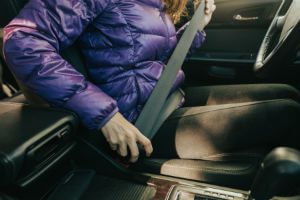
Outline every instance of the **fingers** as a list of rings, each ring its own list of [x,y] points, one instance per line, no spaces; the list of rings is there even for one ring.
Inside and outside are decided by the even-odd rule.
[[[110,146],[110,147],[113,151],[117,150],[117,145],[115,142],[114,144],[112,143],[110,135],[106,132],[103,132],[103,134],[105,137]]]
[[[145,151],[147,156],[149,157],[152,153],[153,152],[153,148],[150,140],[140,133],[137,136],[137,141],[141,144],[143,145]]]
[[[216,7],[215,3],[212,7],[212,11],[213,13],[216,9]]]
[[[110,147],[113,151],[116,151],[118,147],[119,146],[115,144],[109,143]]]
[[[125,137],[124,134],[120,133],[121,134],[111,134],[110,140],[108,141],[112,150],[117,150],[118,154],[123,157],[126,157],[128,153],[127,148],[127,142]]]
[[[109,144],[110,148],[114,151],[116,151],[118,148],[118,141],[114,134],[108,134],[105,132],[103,132],[104,135],[106,139]]]
[[[130,161],[132,162],[136,162],[139,156],[139,150],[137,144],[138,143],[142,144],[145,150],[147,156],[150,156],[153,150],[152,144],[149,139],[144,136],[140,131],[125,119],[121,114],[117,113],[103,126],[101,130],[110,146],[112,150],[117,151],[118,154],[125,157],[130,153],[131,156]],[[129,147],[130,152],[127,151]]]
[[[214,0],[205,0],[205,14],[209,15],[210,14],[211,14],[215,11],[216,7]]]
[[[138,160],[139,154],[139,150],[137,145],[136,140],[132,139],[128,141],[128,146],[130,150],[131,154],[130,162],[136,162]]]
[[[121,155],[122,157],[126,157],[128,153],[127,150],[127,143],[123,142],[121,142],[121,145],[120,143],[118,151],[119,155]]]

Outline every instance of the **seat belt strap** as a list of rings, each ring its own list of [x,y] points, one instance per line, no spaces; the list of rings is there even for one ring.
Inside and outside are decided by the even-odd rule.
[[[151,132],[155,134],[156,133],[167,118],[181,105],[184,97],[184,92],[180,89],[178,89],[172,93],[167,99],[164,104],[152,128]]]
[[[152,139],[156,132],[152,131],[156,121],[168,97],[172,87],[176,79],[178,73],[184,61],[193,41],[196,34],[198,30],[203,30],[205,25],[204,19],[205,15],[204,8],[205,10],[205,2],[206,1],[202,0],[191,20],[187,28],[183,34],[176,47],[168,62],[166,67],[156,85],[153,91],[145,105],[136,122],[135,125],[147,138]]]

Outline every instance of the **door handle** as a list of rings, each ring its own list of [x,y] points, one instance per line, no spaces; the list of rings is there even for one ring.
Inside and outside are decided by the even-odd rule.
[[[245,17],[239,14],[235,15],[234,14],[233,19],[236,21],[255,21],[259,19],[259,17],[257,16],[249,17]]]

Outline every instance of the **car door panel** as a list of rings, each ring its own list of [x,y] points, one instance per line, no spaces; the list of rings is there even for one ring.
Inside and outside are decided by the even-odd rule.
[[[280,4],[282,0],[215,0],[217,7],[217,9],[214,14],[213,19],[208,28],[216,26],[227,27],[225,26],[232,27],[262,27],[262,26],[266,27],[270,23]]]
[[[256,55],[267,29],[278,9],[281,2],[281,0],[215,0],[217,7],[211,22],[205,30],[207,35],[206,41],[202,47],[198,50],[193,55],[188,61],[184,68],[187,74],[192,76],[187,76],[187,80],[192,82],[203,81],[210,81],[218,79],[225,79],[230,82],[234,82],[239,79],[244,81],[249,80],[244,76],[250,76],[252,67],[255,61]],[[226,71],[231,72],[227,74],[223,72]],[[215,69],[221,69],[216,71]]]

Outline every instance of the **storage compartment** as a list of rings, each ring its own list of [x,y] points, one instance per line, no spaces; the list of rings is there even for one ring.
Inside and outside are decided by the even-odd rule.
[[[28,185],[39,177],[49,169],[68,155],[75,146],[75,141],[72,136],[76,129],[77,123],[77,119],[73,114],[63,111],[55,109],[35,107],[22,104],[6,102],[0,102],[0,153],[0,186],[15,184],[24,187]]]

